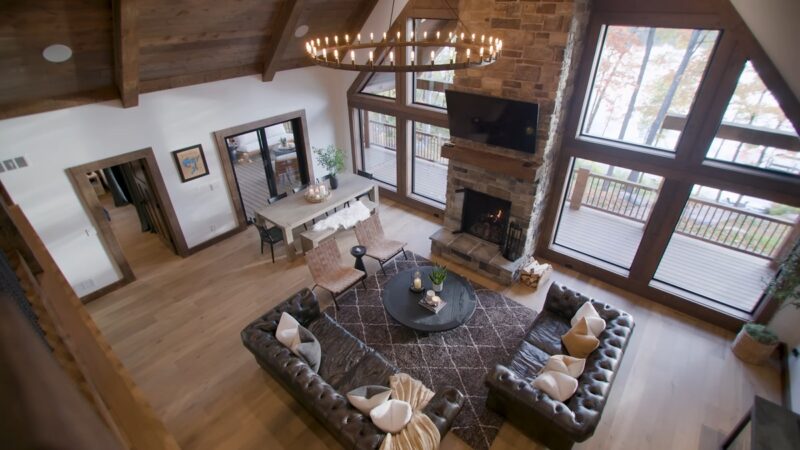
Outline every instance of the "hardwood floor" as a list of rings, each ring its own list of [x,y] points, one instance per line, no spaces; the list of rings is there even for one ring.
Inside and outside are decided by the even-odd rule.
[[[239,331],[252,320],[300,288],[313,284],[302,257],[289,264],[283,244],[276,247],[277,263],[271,264],[269,254],[259,255],[257,232],[252,228],[184,259],[158,249],[137,231],[138,222],[131,209],[112,209],[112,225],[138,280],[87,305],[93,317],[154,408],[184,449],[338,448],[336,441],[260,367],[240,342]],[[733,334],[559,266],[550,278],[620,307],[631,313],[638,323],[596,434],[576,449],[695,449],[715,447],[751,405],[754,394],[780,402],[780,375],[777,366],[754,367],[741,363],[729,350]],[[409,250],[430,257],[428,236],[441,226],[436,218],[386,200],[379,211],[387,234],[409,241]],[[547,289],[534,292],[518,284],[505,289],[448,261],[448,267],[539,311]],[[492,449],[539,448],[512,426],[505,423]],[[351,230],[336,236],[347,259],[355,238]],[[442,449],[468,448],[450,432],[443,442]],[[368,260],[368,271],[377,270],[377,264]],[[319,294],[323,305],[330,303],[326,294]]]

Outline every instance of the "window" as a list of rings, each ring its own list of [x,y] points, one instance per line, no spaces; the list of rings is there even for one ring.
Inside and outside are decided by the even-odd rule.
[[[446,193],[448,160],[441,156],[441,146],[450,139],[449,130],[445,128],[419,122],[414,122],[413,151],[413,193],[445,205]]]
[[[729,103],[716,136],[707,154],[707,158],[775,171],[790,173],[795,175],[800,174],[800,140],[797,132],[780,107],[777,101],[758,75],[749,60],[740,75],[736,89]]]
[[[752,312],[775,271],[770,263],[791,235],[791,231],[800,215],[800,209],[758,198],[746,196],[733,192],[695,185],[654,277],[655,285],[667,290],[678,289],[680,295],[699,296],[746,313]]]
[[[361,126],[361,153],[364,170],[373,174],[373,178],[396,188],[397,185],[397,133],[396,118],[390,115],[362,110],[359,115]]]
[[[414,96],[414,103],[442,108],[446,108],[445,90],[450,88],[453,84],[454,70],[443,71],[421,72],[413,74]],[[422,40],[427,36],[429,40],[434,38],[437,32],[446,36],[455,29],[456,21],[436,19],[413,19],[414,34],[416,38]],[[431,59],[437,64],[450,62],[455,56],[454,49],[450,47],[438,47],[434,48],[426,47],[421,47],[413,57],[416,63],[424,66],[431,63]]]
[[[554,243],[597,260],[626,270],[630,268],[659,192],[662,177],[584,159],[575,158],[569,176],[568,188],[563,199],[559,221]],[[597,235],[602,229],[602,236]]]
[[[395,99],[396,97],[396,82],[394,73],[388,73],[376,72],[371,75],[369,80],[361,91],[361,93],[366,94]]]
[[[595,137],[670,151],[674,151],[681,134],[682,126],[667,128],[664,124],[667,118],[685,118],[688,114],[714,47],[718,32],[711,30],[701,30],[615,26],[607,26],[603,37],[601,51],[595,67],[594,80],[584,114],[582,134]]]
[[[734,9],[728,4],[711,13],[689,13],[673,2],[646,2],[646,6],[600,2],[594,6],[588,29],[597,35],[589,37],[576,70],[576,87],[568,108],[580,113],[568,116],[556,167],[565,172],[555,174],[554,191],[564,195],[549,195],[544,238],[539,241],[538,253],[543,257],[577,269],[700,318],[728,327],[745,320],[769,320],[758,303],[770,297],[763,295],[785,255],[796,242],[800,223],[800,143],[798,132],[800,101],[778,78],[778,73]]]

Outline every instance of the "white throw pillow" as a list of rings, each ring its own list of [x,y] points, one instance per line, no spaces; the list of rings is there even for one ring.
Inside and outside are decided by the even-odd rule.
[[[381,430],[388,433],[397,433],[401,431],[412,418],[412,409],[409,403],[401,400],[392,399],[377,406],[370,411],[370,416],[374,424]]]
[[[298,335],[298,330],[299,324],[296,319],[286,312],[282,312],[275,335],[277,340],[286,347],[291,349],[294,341]]]
[[[536,377],[533,381],[533,387],[541,390],[555,400],[562,402],[567,400],[576,392],[578,385],[578,380],[567,374],[554,371],[545,371]]]
[[[596,338],[603,332],[606,326],[606,322],[601,318],[591,302],[587,301],[581,306],[571,320],[571,326],[575,326],[581,318],[586,318],[589,325],[589,330]]]
[[[583,373],[585,366],[585,359],[564,355],[554,355],[549,358],[547,362],[540,372],[541,373],[548,371],[553,371],[563,373],[571,376],[577,379]]]
[[[364,415],[369,415],[372,409],[389,400],[392,392],[390,388],[385,386],[371,385],[367,385],[352,390],[346,394],[348,401]]]

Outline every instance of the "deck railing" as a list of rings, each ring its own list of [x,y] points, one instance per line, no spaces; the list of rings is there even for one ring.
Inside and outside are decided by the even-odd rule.
[[[682,214],[676,229],[677,233],[690,237],[745,253],[769,259],[776,258],[790,239],[793,228],[797,226],[793,221],[752,212],[725,205],[696,198],[690,198]],[[642,223],[646,223],[658,195],[659,189],[638,183],[590,173],[588,169],[579,169],[574,173],[569,196],[571,209],[576,210],[584,206],[633,220]]]
[[[378,145],[385,148],[396,150],[396,126],[387,123],[371,120],[369,122],[369,143]]]
[[[415,138],[414,149],[416,157],[440,164],[447,164],[447,159],[441,157],[441,147],[447,139],[441,136],[419,131],[414,131]],[[370,144],[373,144],[390,149],[396,150],[396,126],[388,123],[374,120],[370,120],[369,125]]]

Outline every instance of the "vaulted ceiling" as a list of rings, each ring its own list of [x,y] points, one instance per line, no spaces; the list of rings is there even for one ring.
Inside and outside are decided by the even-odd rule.
[[[377,0],[15,0],[3,0],[0,6],[0,119],[92,102],[120,98],[125,106],[135,106],[141,93],[253,74],[262,74],[265,81],[271,80],[276,71],[305,66],[302,39],[294,36],[296,28],[306,24],[314,36],[346,31],[354,33],[362,27]],[[47,62],[41,52],[51,44],[65,44],[73,50],[72,59],[59,63]]]

